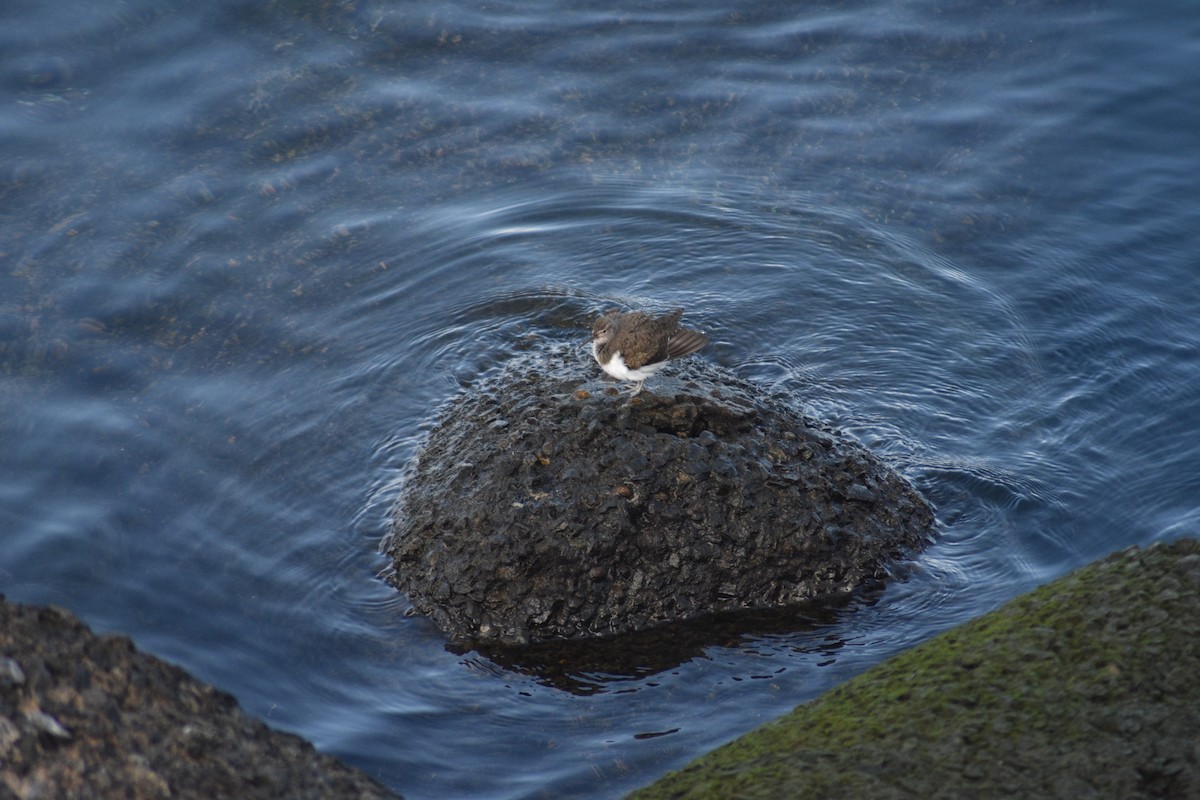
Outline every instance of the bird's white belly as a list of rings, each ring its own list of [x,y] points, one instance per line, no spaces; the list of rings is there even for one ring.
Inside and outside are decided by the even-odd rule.
[[[629,381],[643,381],[664,365],[665,361],[648,364],[636,369],[628,369],[622,354],[618,350],[608,362],[600,364],[605,372],[618,379]],[[598,347],[593,343],[593,356],[597,355]]]

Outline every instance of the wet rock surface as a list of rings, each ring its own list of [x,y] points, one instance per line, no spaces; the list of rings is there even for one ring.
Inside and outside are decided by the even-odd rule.
[[[633,795],[637,800],[722,797],[755,798],[1112,798],[1200,798],[1200,681],[1200,539],[1181,540],[1122,551],[1057,580],[873,668],[809,704],[702,757]]]
[[[437,423],[406,481],[386,550],[395,562],[391,581],[455,641],[510,644],[613,635],[727,610],[780,608],[846,592],[885,578],[891,563],[929,540],[932,511],[911,485],[861,446],[817,422],[770,401],[726,371],[696,359],[671,368],[672,375],[656,375],[636,398],[602,378],[592,362],[572,348],[521,357],[455,400]]]
[[[295,735],[274,731],[240,710],[234,698],[194,679],[179,668],[137,651],[127,637],[94,635],[75,617],[60,609],[13,605],[0,597],[0,797],[35,798],[239,798],[396,798],[366,775],[345,766]]]

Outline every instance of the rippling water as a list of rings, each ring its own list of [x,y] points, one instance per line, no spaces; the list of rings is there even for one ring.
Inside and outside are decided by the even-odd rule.
[[[1197,532],[1200,515],[1198,338],[1200,24],[1187,3],[849,2],[735,11],[719,4],[652,3],[614,13],[563,3],[221,2],[193,8],[149,0],[112,4],[9,2],[0,11],[0,369],[0,588],[11,600],[62,605],[233,692],[248,710],[363,768],[408,797],[608,797],[636,787],[920,641],[1114,549]],[[561,342],[583,342],[593,314],[611,305],[687,308],[687,321],[711,333],[707,356],[851,433],[905,472],[938,507],[939,539],[882,595],[789,629],[726,633],[675,660],[625,672],[575,671],[446,651],[441,635],[376,576],[386,564],[377,552],[400,475],[442,403],[511,354]]]

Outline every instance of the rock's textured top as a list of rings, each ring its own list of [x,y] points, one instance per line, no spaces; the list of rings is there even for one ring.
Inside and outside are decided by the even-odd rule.
[[[62,610],[10,604],[0,596],[0,796],[26,798],[127,798],[131,800],[236,798],[369,799],[396,797],[367,776],[317,752],[300,737],[271,730],[241,711],[232,697],[194,679],[179,668],[137,651],[127,637],[93,635],[77,618]]]
[[[1200,573],[1200,540],[1185,540],[1123,551],[1031,592],[974,621],[935,638],[872,669],[779,720],[742,737],[633,795],[639,800],[724,797],[752,798],[1081,798],[1200,798]]]
[[[724,371],[699,361],[676,368],[677,377],[655,376],[641,395],[632,398],[598,376],[591,359],[566,348],[550,354],[528,354],[458,398],[441,418],[407,478],[386,549],[394,561],[393,581],[454,640],[506,644],[610,635],[721,611],[781,607],[848,590],[885,577],[890,562],[927,542],[932,524],[931,509],[907,482],[862,447],[818,423],[760,397],[754,388]]]

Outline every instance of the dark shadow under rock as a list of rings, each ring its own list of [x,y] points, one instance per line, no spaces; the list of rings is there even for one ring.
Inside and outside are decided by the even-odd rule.
[[[689,661],[703,658],[714,648],[756,647],[755,643],[770,639],[770,648],[800,652],[833,652],[843,645],[831,630],[844,615],[871,601],[862,592],[786,608],[727,612],[676,622],[670,622],[645,630],[587,639],[558,640],[515,646],[489,644],[477,645],[477,652],[495,664],[513,672],[533,678],[541,684],[578,695],[591,695],[611,691],[626,691],[630,680],[642,680],[677,668]],[[807,634],[817,630],[825,632],[815,640]]]
[[[397,797],[365,774],[345,766],[293,734],[275,731],[244,713],[231,696],[193,678],[179,668],[138,651],[127,637],[94,635],[76,618],[60,609],[10,604],[0,596],[0,796],[55,798],[230,798],[365,799]]]
[[[562,348],[550,354],[525,354],[457,399],[439,421],[406,480],[387,549],[395,564],[391,579],[455,641],[510,644],[613,635],[718,612],[786,607],[824,596],[842,594],[886,577],[891,562],[929,540],[932,511],[910,484],[858,444],[759,395],[754,387],[700,360],[690,360],[671,377],[655,377],[636,398],[597,378],[596,366],[573,350]]]

